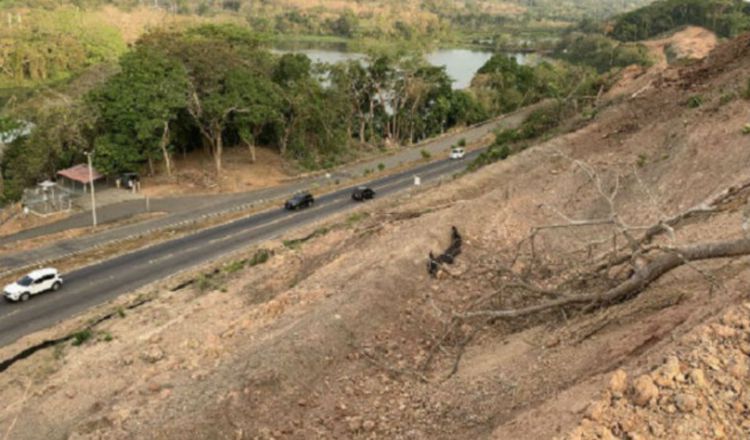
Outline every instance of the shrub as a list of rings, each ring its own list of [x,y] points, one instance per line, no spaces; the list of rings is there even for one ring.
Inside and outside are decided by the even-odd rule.
[[[458,146],[463,147],[467,146],[466,145],[466,140],[465,138],[461,138],[458,142]]]
[[[229,274],[236,272],[240,270],[244,267],[245,263],[245,260],[237,260],[239,261],[234,261],[229,263],[224,269],[225,272]]]
[[[689,98],[687,103],[688,107],[692,108],[696,108],[700,107],[703,103],[703,99],[702,96],[698,95],[694,95]]]
[[[199,292],[203,293],[216,287],[210,276],[205,274],[201,274],[196,281],[196,285]]]
[[[382,163],[377,164],[379,165],[377,166],[379,171],[383,171],[386,167],[384,163],[380,162]]]
[[[494,145],[484,152],[479,155],[468,167],[468,171],[474,171],[486,165],[502,160],[504,160],[511,155],[511,148],[506,144],[501,146]]]
[[[745,87],[743,91],[742,90],[742,95],[743,99],[750,100],[750,79],[748,79]]]
[[[558,126],[562,119],[562,109],[556,105],[552,107],[538,109],[532,112],[521,125],[518,135],[519,140],[532,139],[537,137]]]
[[[88,328],[77,332],[73,334],[73,339],[72,346],[79,346],[81,345],[91,338],[93,334],[91,330]]]
[[[742,133],[745,135],[750,135],[750,122],[743,127]]]
[[[248,263],[251,267],[263,264],[269,260],[272,255],[272,252],[266,249],[259,249],[253,256]]]
[[[508,145],[503,145],[497,152],[497,158],[501,160],[505,160],[511,153],[510,149]]]
[[[431,158],[431,153],[428,151],[424,149],[423,149],[421,150],[420,151],[421,155],[424,160],[427,160]]]
[[[641,168],[646,165],[647,160],[647,156],[644,154],[639,154],[638,157],[636,164],[639,168]]]
[[[472,171],[493,162],[506,159],[512,152],[510,144],[516,143],[516,151],[522,151],[528,147],[527,143],[519,144],[519,142],[540,137],[548,134],[550,130],[558,126],[561,122],[563,118],[563,108],[559,105],[555,105],[536,110],[527,117],[518,129],[507,129],[496,133],[496,137],[492,146],[478,157],[469,165],[468,169]]]

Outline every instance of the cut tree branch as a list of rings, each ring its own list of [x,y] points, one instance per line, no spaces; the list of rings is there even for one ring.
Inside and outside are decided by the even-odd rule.
[[[465,313],[460,318],[484,317],[499,318],[515,318],[546,311],[579,304],[592,303],[603,304],[616,302],[636,296],[652,283],[668,272],[687,263],[711,259],[745,256],[750,254],[750,239],[744,239],[704,243],[670,248],[668,252],[654,259],[644,267],[637,271],[627,280],[613,288],[603,293],[564,297],[558,300],[518,309],[500,310],[483,310]]]

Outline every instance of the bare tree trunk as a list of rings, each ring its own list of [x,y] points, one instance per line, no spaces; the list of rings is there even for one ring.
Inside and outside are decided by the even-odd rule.
[[[153,160],[149,153],[147,158],[149,169],[149,175],[152,176],[155,174]]]
[[[162,152],[165,164],[167,175],[170,176],[172,175],[172,170],[171,157],[167,148],[169,141],[169,123],[165,120],[164,127],[162,137],[160,144],[160,148]]]
[[[202,144],[203,152],[208,155],[213,156],[213,151],[214,147],[213,146],[214,142],[212,137],[204,133],[201,134],[203,134],[202,139]]]
[[[214,157],[216,170],[218,175],[220,175],[222,170],[222,163],[223,143],[222,136],[220,132],[216,137],[215,142],[215,146]]]
[[[284,130],[280,143],[280,153],[283,157],[286,153],[288,146],[289,139],[294,128],[295,123],[297,118],[293,116],[288,122]]]
[[[222,170],[223,139],[222,138],[222,127],[220,123],[215,121],[211,123],[212,146],[213,150],[212,152],[215,164],[217,175],[220,175]]]
[[[256,147],[255,143],[258,138],[259,138],[260,132],[260,128],[256,128],[258,129],[253,130],[253,136],[251,141],[247,142],[249,150],[251,157],[251,163],[256,163]]]
[[[369,114],[368,119],[369,124],[370,140],[372,141],[374,138],[374,116],[375,110],[374,99],[370,96],[369,103]]]
[[[359,137],[360,143],[364,144],[366,141],[365,133],[366,129],[366,120],[364,115],[361,115],[359,123]]]
[[[256,150],[254,142],[247,142],[247,143],[251,158],[251,163],[256,163]]]

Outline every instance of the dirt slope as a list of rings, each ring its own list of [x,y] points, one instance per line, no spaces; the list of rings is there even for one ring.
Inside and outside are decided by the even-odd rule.
[[[632,402],[638,390],[631,380],[664,364],[665,357],[677,353],[679,374],[689,379],[692,369],[702,368],[709,383],[727,380],[720,392],[696,397],[697,418],[710,401],[729,402],[723,392],[730,389],[741,406],[726,407],[708,427],[722,430],[729,439],[746,426],[736,426],[747,407],[750,377],[740,366],[731,381],[697,363],[705,351],[741,366],[750,331],[743,318],[750,272],[747,258],[698,264],[672,271],[633,300],[588,314],[549,314],[485,325],[469,320],[435,351],[428,368],[423,368],[454,313],[466,310],[471,302],[499,288],[503,280],[499,270],[533,226],[561,222],[560,213],[575,219],[596,218],[607,209],[582,172],[561,154],[588,163],[607,176],[621,175],[616,203],[622,219],[632,225],[646,225],[693,206],[724,187],[750,179],[748,139],[741,129],[750,120],[749,103],[738,96],[750,76],[750,35],[721,46],[700,64],[668,68],[638,98],[612,100],[584,127],[454,181],[396,201],[381,200],[360,208],[370,214],[340,217],[325,234],[293,248],[273,242],[274,256],[266,263],[211,280],[202,278],[193,286],[171,292],[172,282],[143,291],[158,293],[155,300],[98,325],[94,335],[79,346],[68,344],[40,352],[0,373],[0,432],[13,439],[189,439],[312,438],[505,439],[594,438],[670,438],[675,431],[642,428],[685,416],[675,394],[696,395],[692,383],[673,375],[644,408]],[[677,230],[678,243],[742,236],[739,204]],[[597,231],[578,229],[543,236],[546,262],[537,268],[552,280],[559,276],[554,270]],[[425,270],[426,254],[447,247],[451,225],[457,226],[464,238],[464,250],[446,275],[432,280]],[[0,360],[43,338],[65,333],[96,315],[100,310],[0,350]],[[732,328],[732,343],[724,348],[702,326],[727,313],[738,318],[721,324]],[[530,295],[505,290],[492,305],[505,308],[527,303]],[[617,398],[608,389],[612,373],[621,368],[629,378]],[[633,414],[637,429],[628,430],[621,418]],[[456,374],[450,375],[461,346],[466,346]],[[701,95],[701,107],[688,106],[689,97]]]
[[[688,26],[666,37],[642,42],[650,50],[654,65],[648,68],[635,65],[628,67],[621,72],[619,81],[606,93],[609,98],[624,95],[631,95],[651,86],[653,82],[664,76],[665,72],[671,64],[676,64],[705,59],[718,43],[718,39],[714,33],[704,28],[693,26]],[[677,73],[676,69],[666,74]]]

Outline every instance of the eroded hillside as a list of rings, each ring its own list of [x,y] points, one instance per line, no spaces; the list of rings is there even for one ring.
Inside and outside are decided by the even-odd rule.
[[[711,351],[715,327],[700,327],[723,316],[734,342],[711,356],[744,359],[750,331],[744,319],[750,276],[746,257],[689,262],[659,278],[637,294],[611,302],[548,310],[510,319],[485,316],[481,312],[524,308],[566,296],[601,293],[626,282],[649,263],[634,257],[632,267],[604,257],[614,247],[625,254],[623,235],[638,237],[650,226],[682,213],[729,188],[735,188],[709,212],[696,213],[665,228],[650,242],[664,252],[686,244],[743,239],[743,214],[750,182],[748,137],[741,132],[750,119],[749,104],[742,97],[750,77],[750,35],[718,47],[706,60],[687,66],[666,68],[646,89],[610,98],[593,118],[576,131],[533,147],[504,161],[419,193],[365,205],[354,214],[290,235],[293,239],[318,230],[309,241],[268,244],[274,255],[264,264],[231,264],[242,256],[229,257],[221,275],[197,276],[192,284],[176,290],[179,280],[167,281],[44,332],[0,349],[2,360],[33,343],[70,332],[110,309],[113,317],[95,326],[93,334],[41,351],[0,373],[0,432],[11,438],[142,439],[249,438],[498,438],[541,439],[595,435],[640,438],[664,438],[673,432],[643,427],[694,417],[708,400],[699,394],[688,406],[672,394],[695,394],[691,370],[712,368],[691,364],[690,349]],[[712,397],[740,415],[719,414],[709,427],[731,438],[749,431],[735,422],[747,412],[748,372],[739,367],[727,387]],[[610,385],[612,373],[621,369],[632,379],[650,371],[678,352],[669,377],[644,402],[632,380]],[[462,253],[434,279],[425,268],[427,254],[447,247],[452,225],[462,233]],[[635,428],[617,419],[618,404],[637,414]],[[133,309],[117,308],[145,297],[151,301]],[[720,374],[706,373],[703,379],[715,384]],[[603,271],[592,271],[603,260]]]

